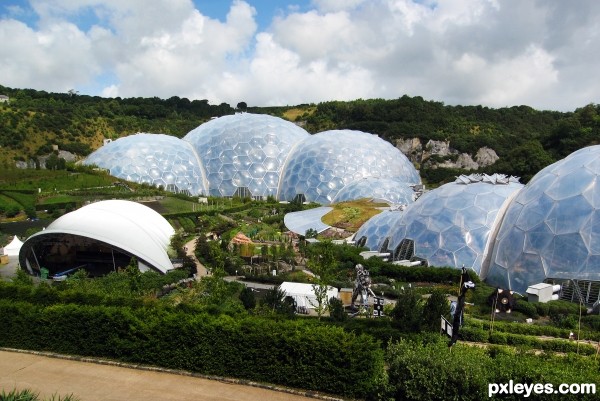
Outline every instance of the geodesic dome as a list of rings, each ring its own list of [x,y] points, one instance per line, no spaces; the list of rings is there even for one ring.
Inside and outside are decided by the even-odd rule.
[[[95,165],[108,170],[113,176],[137,183],[145,183],[157,186],[161,186],[166,190],[177,193],[186,193],[190,195],[207,194],[207,184],[199,161],[195,153],[189,144],[175,137],[162,134],[155,134],[139,133],[134,135],[121,138],[107,144],[89,155],[83,162],[87,165]]]
[[[378,178],[368,177],[351,183],[340,190],[333,201],[335,203],[366,198],[385,201],[390,204],[403,205],[408,205],[414,201],[415,192],[407,183],[397,179],[385,178]]]
[[[324,204],[328,204],[332,202],[340,190],[351,183],[367,178],[394,178],[409,184],[420,184],[420,177],[411,162],[394,146],[374,135],[359,131],[347,130],[333,130],[319,133],[306,139],[295,147],[286,164],[279,186],[279,199],[291,201],[298,195],[304,195],[306,200]]]
[[[288,154],[294,145],[309,136],[305,130],[288,121],[272,116],[244,113],[220,117],[203,124],[188,133],[183,139],[192,144],[204,166],[208,180],[209,194],[215,196],[251,196],[256,197],[277,196],[277,190],[282,169]]]
[[[394,260],[409,259],[413,257],[426,260],[430,266],[470,267],[479,274],[488,250],[488,242],[490,235],[509,199],[524,186],[515,178],[498,175],[472,175],[459,177],[455,182],[449,183],[426,193],[406,208],[399,222],[394,228],[389,248],[394,251]]]
[[[403,211],[399,209],[394,210],[385,210],[366,221],[357,231],[354,237],[355,243],[359,246],[363,246],[372,251],[376,251],[387,252],[389,246],[390,234],[401,219]]]
[[[489,270],[484,277],[491,284],[523,293],[530,285],[540,283],[546,278],[561,279],[574,279],[596,281],[600,281],[600,146],[596,145],[578,150],[567,157],[545,168],[537,174],[532,179],[510,204],[495,240]]]

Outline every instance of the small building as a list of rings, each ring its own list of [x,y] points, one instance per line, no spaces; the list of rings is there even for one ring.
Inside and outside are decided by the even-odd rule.
[[[8,96],[4,95],[0,95],[0,103],[10,103],[10,98]]]
[[[532,285],[527,288],[526,292],[528,295],[528,302],[538,302],[545,303],[552,300],[558,300],[559,296],[558,292],[560,291],[561,287],[560,285],[555,285],[544,283],[540,283],[538,284]]]
[[[284,282],[278,287],[288,296],[292,297],[296,304],[297,308],[311,309],[315,309],[316,305],[318,304],[314,289],[312,284],[289,282]],[[327,300],[333,297],[338,299],[338,289],[333,287],[328,287],[327,294]]]

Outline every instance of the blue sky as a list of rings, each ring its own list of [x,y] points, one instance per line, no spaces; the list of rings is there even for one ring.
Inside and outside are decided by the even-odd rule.
[[[508,0],[158,0],[2,0],[0,8],[0,85],[63,92],[73,89],[85,94],[109,97],[157,96],[163,98],[175,96],[236,104],[240,101],[259,106],[283,105],[364,98],[396,98],[406,94],[451,104],[480,104],[492,107],[527,105],[537,108],[568,111],[600,100],[600,83],[596,73],[600,58],[600,1],[579,0],[576,7],[561,0],[532,1]]]
[[[283,15],[291,10],[305,11],[310,9],[311,5],[310,0],[297,0],[293,1],[271,0],[255,0],[249,2],[256,10],[256,21],[260,30],[264,30],[268,28],[274,16],[279,15]],[[37,26],[39,18],[30,4],[29,0],[3,0],[0,4],[0,17],[5,18],[14,18],[25,23],[33,28]],[[221,21],[225,21],[226,17],[232,3],[227,0],[194,0],[193,4],[202,14]],[[84,7],[68,20],[77,24],[77,26],[83,30],[87,30],[95,24],[102,24],[102,21],[96,16],[92,7]]]

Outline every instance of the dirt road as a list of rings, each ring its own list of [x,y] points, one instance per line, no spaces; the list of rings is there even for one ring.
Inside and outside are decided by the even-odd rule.
[[[0,350],[0,391],[8,392],[14,389],[28,389],[39,393],[41,399],[48,399],[53,395],[64,397],[70,393],[82,401],[119,401],[123,400],[134,401],[251,401],[314,401],[315,398],[304,396],[299,393],[290,393],[253,386],[177,374],[72,360],[27,353]]]

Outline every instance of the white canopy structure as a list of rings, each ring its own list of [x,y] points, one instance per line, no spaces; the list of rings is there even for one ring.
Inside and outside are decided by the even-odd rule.
[[[121,267],[132,257],[138,258],[141,266],[146,266],[163,273],[174,268],[167,254],[167,249],[174,230],[162,216],[150,208],[135,202],[119,200],[110,200],[90,204],[61,217],[48,226],[46,230],[34,234],[25,242],[19,255],[21,265],[34,274],[44,267],[50,270],[50,275],[62,272],[74,268],[102,266],[105,271],[107,265],[114,268]]]
[[[4,247],[4,254],[10,256],[17,256],[23,244],[23,242],[19,240],[19,238],[15,235],[13,239],[9,244]]]
[[[302,236],[306,235],[306,230],[313,229],[320,233],[331,227],[320,220],[334,208],[325,206],[302,211],[287,213],[284,217],[284,225],[291,231]]]
[[[284,282],[278,287],[285,292],[287,296],[291,296],[295,300],[297,307],[304,307],[310,309],[314,309],[318,304],[314,291],[313,285],[311,284],[288,282]],[[329,287],[327,293],[327,301],[332,297],[338,298],[338,289],[333,287]]]

